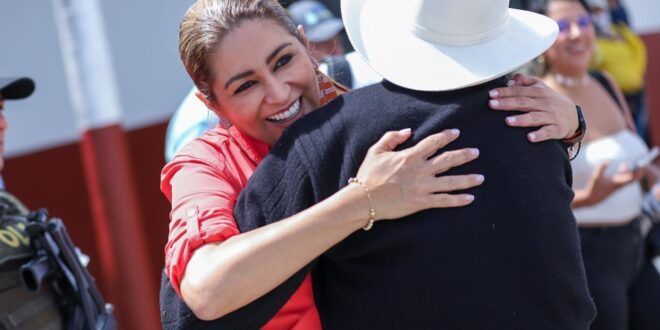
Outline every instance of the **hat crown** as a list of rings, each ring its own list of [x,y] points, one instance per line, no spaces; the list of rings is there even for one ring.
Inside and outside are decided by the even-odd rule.
[[[375,71],[385,79],[399,86],[418,91],[448,91],[480,84],[510,72],[547,50],[555,40],[558,33],[557,23],[548,17],[532,12],[508,8],[509,1],[505,0],[342,0],[341,4],[346,31],[355,49]]]
[[[408,0],[397,2],[401,5],[396,9],[397,17],[402,23],[408,25],[409,29],[420,38],[440,45],[455,46],[468,46],[482,43],[496,37],[506,30],[509,16],[509,0]]]

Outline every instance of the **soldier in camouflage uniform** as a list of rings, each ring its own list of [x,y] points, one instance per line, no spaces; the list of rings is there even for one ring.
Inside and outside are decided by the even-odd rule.
[[[24,285],[20,272],[21,266],[34,258],[34,251],[30,244],[29,237],[25,230],[28,210],[16,197],[5,191],[3,184],[0,188],[0,330],[7,329],[61,329],[64,325],[62,316],[54,290],[48,283],[44,284],[38,292],[31,292]],[[0,78],[0,171],[5,163],[1,152],[3,148],[4,134],[8,125],[3,113],[4,104],[5,100],[23,99],[31,95],[34,90],[34,82],[28,78],[15,79],[11,78]]]

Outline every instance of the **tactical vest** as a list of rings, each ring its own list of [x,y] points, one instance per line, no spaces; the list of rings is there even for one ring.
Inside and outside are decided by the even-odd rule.
[[[27,208],[17,199],[6,191],[0,190],[0,330],[9,329],[63,329],[63,319],[58,306],[55,292],[51,285],[45,285],[36,293],[29,291],[24,285],[20,273],[20,267],[34,257],[34,253],[28,235],[25,231],[25,218],[28,213]]]

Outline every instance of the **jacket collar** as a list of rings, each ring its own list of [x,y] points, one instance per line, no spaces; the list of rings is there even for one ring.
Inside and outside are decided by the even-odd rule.
[[[257,164],[266,156],[270,149],[269,145],[263,142],[257,140],[240,131],[236,126],[233,126],[228,129],[228,131],[233,139],[239,146],[248,156],[251,160]]]

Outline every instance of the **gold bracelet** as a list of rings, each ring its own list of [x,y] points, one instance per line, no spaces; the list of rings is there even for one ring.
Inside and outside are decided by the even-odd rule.
[[[366,231],[370,230],[373,226],[375,219],[376,214],[373,205],[371,197],[370,192],[367,186],[358,179],[356,178],[351,178],[348,180],[348,184],[355,183],[361,186],[364,191],[365,191],[369,204],[369,219],[366,225],[361,228]]]

